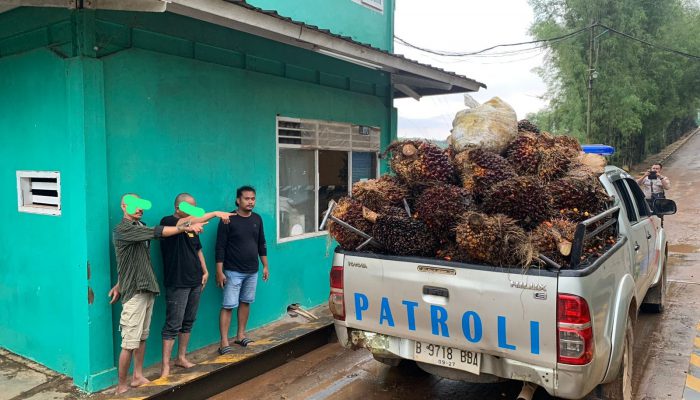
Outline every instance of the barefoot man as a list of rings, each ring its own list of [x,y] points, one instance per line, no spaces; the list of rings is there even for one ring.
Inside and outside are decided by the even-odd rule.
[[[187,232],[200,233],[206,223],[204,217],[199,219],[188,218],[180,220],[176,226],[163,226],[147,227],[141,221],[144,209],[150,208],[150,203],[132,192],[122,196],[121,205],[123,212],[123,220],[113,229],[113,240],[118,270],[118,283],[108,292],[113,304],[121,297],[123,307],[120,319],[120,327],[122,340],[118,366],[118,382],[116,394],[128,391],[127,376],[133,353],[134,363],[133,375],[130,386],[136,387],[149,382],[143,375],[143,363],[155,296],[160,292],[152,267],[150,256],[150,240],[173,236]],[[213,218],[213,213],[207,216]]]
[[[164,269],[164,283],[166,291],[166,318],[162,333],[163,342],[161,378],[168,377],[170,370],[170,361],[175,338],[178,337],[178,350],[174,365],[184,368],[190,368],[195,365],[186,358],[187,347],[199,304],[200,295],[206,284],[209,276],[199,237],[196,232],[188,232],[184,234],[172,236],[161,240],[161,251]],[[181,193],[175,199],[174,214],[163,217],[159,224],[165,226],[177,226],[180,220],[190,216],[183,205],[197,206],[193,196],[187,193]],[[221,216],[223,223],[228,222],[228,212]]]

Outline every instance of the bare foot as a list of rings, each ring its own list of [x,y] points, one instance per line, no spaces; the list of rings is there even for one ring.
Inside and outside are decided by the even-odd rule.
[[[129,386],[125,384],[123,385],[117,385],[116,389],[115,390],[115,394],[118,394],[116,395],[126,392],[129,388]]]
[[[133,378],[131,383],[130,384],[131,387],[138,387],[145,384],[150,383],[150,380],[142,376],[140,377],[135,377]]]
[[[161,373],[160,378],[165,378],[169,376],[170,369],[170,365],[167,363],[162,365]]]
[[[193,367],[196,365],[185,358],[183,357],[184,358],[179,358],[175,360],[174,364],[177,366],[188,369]]]

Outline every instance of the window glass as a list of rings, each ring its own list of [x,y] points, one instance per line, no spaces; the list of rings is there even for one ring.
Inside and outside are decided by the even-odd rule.
[[[339,200],[340,198],[348,195],[348,181],[349,177],[348,164],[348,152],[342,151],[318,150],[319,183],[318,202],[320,214],[325,211],[330,200]]]
[[[637,183],[633,179],[627,178],[625,180],[630,190],[640,216],[643,217],[653,215],[646,200],[643,192]]]
[[[637,222],[637,215],[632,200],[624,182],[621,178],[613,183],[622,201],[623,206],[626,212],[627,217],[630,222]]]
[[[352,182],[353,184],[362,180],[371,179],[376,178],[377,164],[377,157],[376,153],[364,152],[352,152]]]
[[[316,220],[315,215],[315,150],[289,149],[279,149],[279,234],[280,238],[285,238],[315,231]]]

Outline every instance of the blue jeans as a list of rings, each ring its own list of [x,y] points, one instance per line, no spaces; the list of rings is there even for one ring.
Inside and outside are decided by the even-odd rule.
[[[237,308],[240,302],[251,304],[255,298],[258,274],[257,272],[249,274],[242,273],[230,270],[223,270],[226,277],[226,282],[223,289],[223,297],[222,308],[227,309]]]
[[[197,287],[189,288],[166,288],[166,318],[162,333],[162,338],[168,340],[173,340],[181,333],[190,333],[195,320],[201,294],[202,286],[198,285]]]

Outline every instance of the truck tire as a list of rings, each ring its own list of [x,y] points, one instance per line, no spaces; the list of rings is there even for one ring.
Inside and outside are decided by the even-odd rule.
[[[666,249],[664,262],[662,268],[662,275],[659,283],[655,286],[649,289],[645,297],[641,306],[641,309],[646,312],[657,313],[663,313],[666,299],[667,281],[667,251]]]
[[[612,400],[632,400],[632,384],[633,362],[634,334],[631,320],[628,318],[626,326],[626,331],[623,346],[623,351],[622,362],[619,369],[618,375],[614,381],[600,386],[601,399]]]

